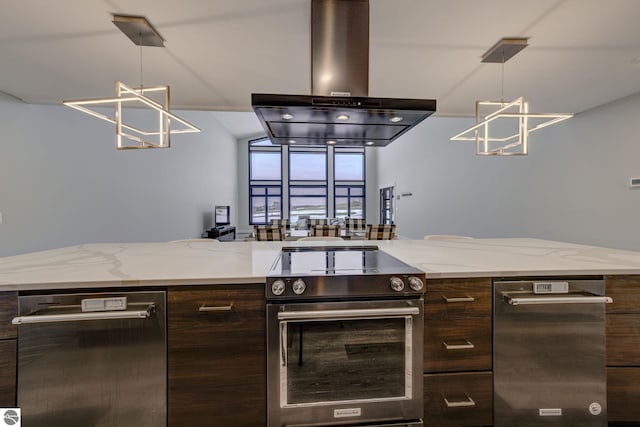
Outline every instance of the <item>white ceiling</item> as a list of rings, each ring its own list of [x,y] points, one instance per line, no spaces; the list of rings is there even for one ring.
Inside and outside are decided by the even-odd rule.
[[[145,86],[170,84],[172,108],[223,111],[250,111],[251,93],[310,94],[310,0],[22,0],[3,2],[0,18],[0,90],[30,103],[59,103],[63,100],[111,95],[116,79],[137,87],[141,81]],[[429,98],[438,100],[438,116],[472,116],[477,99],[510,99],[523,96],[529,101],[531,112],[580,112],[640,91],[640,0],[370,0],[370,53],[369,96],[382,97]],[[146,15],[166,41],[165,48],[146,47],[138,48],[111,22],[113,14]],[[481,64],[481,55],[502,37],[530,37],[529,46],[504,65],[504,89],[501,89],[502,64]],[[218,117],[237,136],[251,133],[259,126],[250,114],[248,121],[225,114]]]

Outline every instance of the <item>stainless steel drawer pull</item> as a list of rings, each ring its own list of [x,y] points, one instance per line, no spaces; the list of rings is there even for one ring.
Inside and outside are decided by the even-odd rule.
[[[204,306],[199,307],[198,311],[201,312],[228,312],[232,311],[233,305],[234,304],[231,304],[227,306],[208,306],[202,305]]]
[[[42,323],[52,323],[74,321],[105,320],[130,319],[142,319],[149,318],[155,310],[155,305],[144,303],[145,309],[136,311],[128,310],[89,312],[83,312],[59,314],[35,314],[24,316],[19,316],[12,319],[12,324],[16,325]],[[128,304],[131,306],[141,304]]]
[[[475,348],[474,344],[473,344],[469,341],[465,339],[466,340],[464,340],[466,344],[448,344],[448,343],[444,341],[442,342],[446,350],[456,350],[467,349],[471,349]]]
[[[447,303],[467,302],[471,302],[475,301],[475,297],[466,296],[468,297],[462,297],[448,298],[447,296],[443,295],[442,297],[445,301]]]
[[[506,302],[511,305],[534,305],[557,304],[574,304],[587,303],[596,304],[613,303],[613,298],[604,296],[560,297],[534,297],[530,298],[524,297],[516,298],[504,295]]]
[[[447,407],[451,408],[462,407],[474,407],[476,404],[474,400],[468,396],[466,396],[466,400],[460,401],[450,401],[445,397],[443,397],[445,403]]]

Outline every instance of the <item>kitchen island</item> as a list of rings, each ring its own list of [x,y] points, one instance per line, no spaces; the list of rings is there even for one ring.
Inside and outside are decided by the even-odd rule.
[[[321,246],[326,242],[203,242],[161,243],[89,244],[3,258],[0,263],[0,407],[15,405],[16,328],[8,324],[16,314],[18,296],[23,293],[68,291],[97,292],[146,289],[163,289],[167,291],[168,401],[168,425],[188,425],[263,426],[265,417],[264,281],[282,246]],[[426,272],[425,317],[425,426],[492,425],[492,281],[497,278],[542,277],[605,277],[608,292],[615,300],[607,309],[607,367],[610,421],[640,421],[640,412],[629,403],[640,398],[640,391],[636,385],[640,379],[640,333],[640,253],[534,239],[467,239],[463,240],[415,240],[331,242],[332,246],[372,244],[405,262]],[[440,396],[473,394],[474,405],[446,407]],[[474,344],[452,356],[444,353],[440,342],[462,340]],[[451,299],[472,299],[453,308],[443,307],[442,298],[444,294]],[[202,307],[223,308],[205,315],[197,310]],[[236,397],[229,398],[230,389]]]
[[[99,287],[255,283],[263,283],[282,246],[321,246],[326,242],[220,242],[205,239],[195,242],[153,243],[89,244],[0,258],[0,291],[87,288]],[[411,240],[345,241],[331,242],[332,246],[373,244],[399,259],[426,272],[427,278],[467,278],[476,277],[578,275],[621,275],[640,274],[640,252],[634,252],[535,239],[452,239],[448,240]]]

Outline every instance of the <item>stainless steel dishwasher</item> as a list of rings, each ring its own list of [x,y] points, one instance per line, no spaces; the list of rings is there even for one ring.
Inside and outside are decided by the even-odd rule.
[[[17,402],[22,411],[22,427],[61,426],[94,427],[149,427],[166,426],[166,348],[165,291],[142,292],[27,295],[19,297],[19,316],[13,319],[13,323],[18,325],[18,385]]]
[[[607,425],[606,385],[605,304],[613,300],[604,295],[605,288],[603,280],[539,280],[535,281],[494,281],[494,427],[529,427],[548,426],[603,427]]]

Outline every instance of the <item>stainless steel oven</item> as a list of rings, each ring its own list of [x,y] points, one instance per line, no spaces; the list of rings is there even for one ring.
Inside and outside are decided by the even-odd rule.
[[[424,273],[376,249],[376,247],[285,248],[267,279],[268,399],[268,427],[355,425],[362,426],[421,426],[423,410],[423,309]]]

